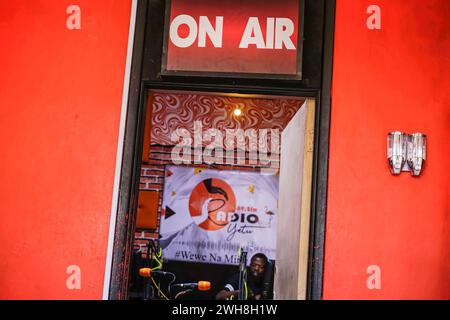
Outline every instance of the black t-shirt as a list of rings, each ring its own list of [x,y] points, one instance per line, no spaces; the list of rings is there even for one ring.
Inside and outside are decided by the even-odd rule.
[[[247,285],[248,299],[254,299],[254,295],[262,294],[263,288],[263,284],[262,280],[259,284],[255,283],[254,278],[252,275],[247,272]],[[224,290],[228,291],[232,291],[239,290],[239,273],[236,273],[228,279],[224,287]]]

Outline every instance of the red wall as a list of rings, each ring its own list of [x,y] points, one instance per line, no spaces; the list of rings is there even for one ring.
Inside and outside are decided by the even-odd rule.
[[[446,0],[359,0],[337,0],[331,126],[327,223],[326,232],[324,283],[324,299],[450,299],[449,175],[450,101],[448,92],[450,85],[448,73],[450,69],[450,1]],[[408,132],[422,132],[428,135],[427,163],[422,176],[415,178],[406,173],[394,177],[389,172],[386,157],[386,135],[393,130]],[[366,26],[366,9],[371,3],[381,7],[381,30],[368,30]],[[369,290],[365,282],[369,276],[366,272],[368,265],[378,265],[381,269],[381,290]]]
[[[79,0],[73,1],[40,0],[36,1],[0,1],[0,133],[1,139],[0,182],[0,201],[2,208],[0,219],[0,299],[15,298],[101,299],[102,295],[117,147],[131,7],[131,1],[116,0],[100,1]],[[67,30],[66,25],[66,9],[71,3],[81,7],[81,30]],[[66,270],[69,265],[78,265],[81,269],[81,290],[68,290],[66,286]]]

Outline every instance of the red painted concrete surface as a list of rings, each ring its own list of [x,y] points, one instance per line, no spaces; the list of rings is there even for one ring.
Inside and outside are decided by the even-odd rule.
[[[0,107],[1,156],[0,161],[0,201],[2,208],[0,219],[0,299],[101,299],[103,287],[115,166],[131,7],[131,1],[66,1],[41,0],[37,1],[0,1]],[[81,8],[81,30],[68,30],[66,26],[66,8],[75,3]],[[81,290],[68,290],[66,286],[67,268],[70,264],[81,267]]]
[[[450,1],[444,0],[419,1],[381,0],[372,1],[337,0],[331,126],[328,198],[325,253],[324,299],[450,299],[450,294],[449,169],[450,108],[448,71],[450,67]],[[386,138],[388,131],[424,132],[428,137],[427,162],[422,176],[413,179],[407,172],[395,177],[389,173],[386,157]],[[368,30],[366,26],[366,8],[373,3],[381,8],[381,30]],[[378,265],[381,271],[381,290],[369,290],[366,283],[369,276],[366,272],[369,265]]]

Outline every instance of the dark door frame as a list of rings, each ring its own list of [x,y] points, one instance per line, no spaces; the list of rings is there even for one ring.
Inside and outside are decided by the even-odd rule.
[[[150,0],[138,0],[129,92],[119,190],[119,195],[114,238],[109,292],[108,299],[127,299],[127,294],[131,254],[133,246],[142,149],[147,94],[149,89],[160,89],[261,94],[312,97],[316,99],[316,110],[314,140],[313,173],[311,208],[311,222],[309,256],[307,298],[317,300],[322,298],[323,280],[323,269],[327,195],[329,138],[331,102],[331,89],[333,54],[335,7],[335,0],[324,0],[322,8],[323,12],[323,32],[321,58],[320,88],[309,88],[275,82],[247,81],[238,85],[232,78],[229,82],[197,79],[193,81],[188,78],[148,79],[143,78],[144,58],[146,51],[145,38],[149,28],[148,15],[153,8],[154,2]]]

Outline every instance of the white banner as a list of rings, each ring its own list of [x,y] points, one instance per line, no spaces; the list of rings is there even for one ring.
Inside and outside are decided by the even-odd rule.
[[[240,248],[247,250],[249,259],[254,253],[262,252],[270,259],[275,259],[276,239],[276,224],[278,209],[278,175],[241,171],[217,170],[172,166],[166,166],[160,230],[161,237],[160,241],[164,259],[171,260],[223,264],[239,264],[239,258],[238,253]]]

